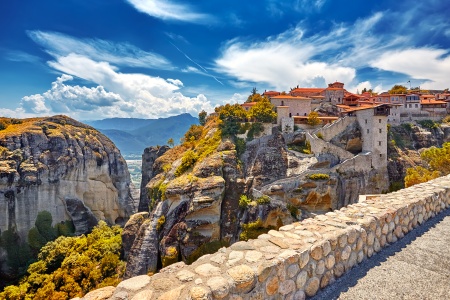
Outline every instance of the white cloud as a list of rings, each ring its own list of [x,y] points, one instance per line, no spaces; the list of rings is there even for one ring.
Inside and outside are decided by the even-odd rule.
[[[77,118],[88,119],[95,119],[107,117],[132,117],[153,118],[164,117],[184,113],[189,113],[195,116],[203,109],[211,111],[213,106],[204,95],[200,94],[194,97],[184,96],[179,90],[184,84],[178,79],[166,79],[135,73],[127,74],[118,72],[116,68],[105,62],[97,62],[79,55],[71,54],[64,57],[59,57],[54,61],[49,62],[50,66],[59,71],[93,82],[99,86],[90,88],[68,85],[64,83],[74,78],[68,75],[63,75],[53,82],[51,90],[41,94],[27,96],[22,99],[22,108],[27,112],[39,113],[39,109],[48,113],[58,113],[63,112]]]
[[[192,8],[187,5],[183,4],[178,4],[168,0],[126,0],[131,5],[137,10],[141,12],[145,13],[153,17],[165,20],[171,20],[187,22],[196,23],[205,23],[213,20],[212,16],[196,12]]]
[[[360,94],[365,87],[368,90],[372,88],[372,84],[368,81],[363,81],[365,82],[361,82],[354,86],[350,86],[346,88],[349,92],[355,93],[359,92]]]
[[[312,43],[302,40],[303,32],[298,28],[295,29],[281,34],[275,37],[270,37],[266,41],[255,43],[248,45],[243,42],[232,40],[226,45],[221,57],[216,60],[216,71],[225,73],[230,76],[234,77],[241,81],[258,82],[264,83],[279,90],[286,90],[291,86],[299,84],[303,86],[310,86],[316,77],[323,77],[328,83],[337,80],[344,82],[351,82],[355,76],[355,70],[350,67],[341,66],[337,64],[317,61],[313,60],[317,50]]]
[[[234,93],[230,98],[222,101],[222,104],[231,104],[242,103],[246,101],[248,97],[248,96],[243,95],[239,93]]]
[[[408,49],[386,52],[371,63],[371,66],[385,70],[407,74],[409,76],[414,79],[419,80],[420,86],[426,89],[442,89],[450,85],[449,79],[450,61],[450,57],[448,51],[440,49],[428,48],[418,48],[414,49]]]
[[[13,50],[15,51],[9,51],[5,53],[4,58],[11,61],[18,62],[41,63],[41,59],[38,57],[22,51],[18,50]]]
[[[99,39],[79,39],[63,34],[55,32],[33,31],[29,31],[28,34],[31,39],[46,49],[47,52],[53,56],[66,56],[72,53],[88,57],[96,61],[102,61],[111,63],[118,66],[136,67],[162,69],[169,70],[173,68],[172,64],[164,57],[156,53],[144,51],[134,46],[127,43],[115,43]]]
[[[105,89],[101,86],[94,87],[90,88],[86,87],[66,85],[64,82],[73,80],[73,77],[69,75],[64,74],[60,77],[58,77],[56,81],[52,83],[52,88],[42,94],[38,94],[22,97],[21,106],[24,112],[29,113],[45,114],[52,113],[64,113],[95,110],[99,107],[113,107],[117,102],[122,101],[120,95],[105,91]]]

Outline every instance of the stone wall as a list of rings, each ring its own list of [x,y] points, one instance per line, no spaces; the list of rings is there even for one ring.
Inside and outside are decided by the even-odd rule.
[[[338,278],[353,267],[372,256],[377,252],[400,239],[411,230],[450,206],[450,175],[389,194],[367,197],[360,202],[333,212],[281,227],[278,231],[271,230],[268,234],[259,235],[258,239],[245,242],[238,242],[227,248],[221,248],[217,253],[204,256],[191,265],[177,263],[163,269],[157,274],[150,277],[146,275],[132,278],[119,284],[115,290],[110,289],[102,299],[297,299],[303,299],[316,294],[319,289],[331,284]],[[94,293],[100,294],[95,290],[84,298],[88,299]]]
[[[346,130],[349,125],[356,121],[356,117],[349,116],[345,116],[347,117],[341,118],[332,123],[328,124],[327,124],[320,129],[315,132],[316,136],[320,133],[325,141],[330,141],[331,139],[345,130]]]

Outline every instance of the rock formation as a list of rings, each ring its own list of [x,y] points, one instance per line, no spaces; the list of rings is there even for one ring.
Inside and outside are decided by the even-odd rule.
[[[109,139],[91,127],[64,116],[27,119],[22,120],[12,119],[1,119],[2,124],[6,124],[7,128],[0,131],[0,230],[3,232],[7,230],[16,232],[22,241],[26,241],[28,232],[35,224],[37,214],[42,211],[50,211],[54,224],[68,220],[73,221],[77,234],[86,233],[100,220],[104,220],[111,224],[124,224],[135,211],[129,189],[130,177],[126,164],[119,151]]]
[[[370,154],[356,156],[348,151],[361,152],[360,130],[359,126],[349,126],[347,130],[335,138],[334,143],[328,143],[324,150],[314,155],[288,149],[289,145],[306,145],[306,132],[298,131],[292,134],[282,134],[278,132],[247,142],[245,152],[238,158],[235,144],[228,140],[220,141],[213,152],[202,159],[198,159],[185,173],[176,173],[188,160],[186,155],[194,147],[189,143],[169,150],[155,147],[146,149],[143,158],[143,178],[148,178],[148,182],[143,181],[142,186],[146,185],[139,209],[149,208],[150,212],[147,219],[142,222],[135,236],[127,235],[125,248],[129,250],[126,277],[156,272],[160,268],[181,260],[190,263],[201,255],[238,241],[239,237],[248,238],[259,232],[290,223],[314,213],[323,213],[357,201],[360,194],[381,192],[387,189],[387,170],[371,170]],[[207,133],[199,145],[206,144],[215,134],[216,128],[206,128]],[[240,195],[247,195],[250,203],[240,206]],[[137,226],[133,218],[125,227]],[[339,156],[333,152],[340,150]]]
[[[425,163],[421,159],[420,154],[422,150],[433,146],[438,147],[442,147],[442,144],[450,141],[450,126],[442,123],[441,126],[437,128],[429,129],[416,124],[403,124],[403,125],[391,127],[388,136],[388,172],[391,189],[403,188],[403,182],[407,169],[416,166],[421,166],[425,167]]]

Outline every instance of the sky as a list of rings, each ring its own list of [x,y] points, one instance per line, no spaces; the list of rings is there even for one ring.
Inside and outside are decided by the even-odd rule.
[[[245,101],[254,87],[262,94],[265,90],[288,91],[294,87],[324,87],[335,81],[343,82],[347,91],[358,92],[365,88],[379,92],[386,91],[396,84],[427,89],[444,89],[450,87],[450,5],[444,0],[407,1],[377,0],[246,0],[198,0],[194,1],[165,0],[1,0],[0,5],[0,115],[10,117],[27,117],[63,114],[81,120],[103,119],[113,117],[158,118],[187,113],[197,116],[200,110],[212,111],[218,105]]]

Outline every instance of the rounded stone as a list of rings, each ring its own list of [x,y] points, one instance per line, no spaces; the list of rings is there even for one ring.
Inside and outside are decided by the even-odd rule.
[[[310,254],[309,250],[305,251],[304,250],[301,254],[300,252],[299,264],[299,266],[302,270],[308,263],[310,258]]]
[[[374,242],[375,236],[373,232],[370,232],[368,235],[367,240],[367,244],[370,246],[372,246]]]
[[[227,272],[231,277],[235,283],[236,291],[245,293],[250,291],[254,287],[256,282],[255,277],[255,272],[249,266],[245,265],[240,265],[229,269]]]
[[[376,237],[379,238],[380,237],[382,232],[381,233],[381,228],[379,227],[378,226],[375,232]]]
[[[330,270],[334,267],[335,263],[335,259],[334,255],[331,254],[327,256],[325,260],[325,264],[326,268]]]
[[[194,278],[195,274],[187,270],[180,270],[176,275],[176,276],[180,281],[185,282],[192,281]]]
[[[263,254],[261,252],[257,251],[248,251],[245,256],[245,258],[249,263],[255,262],[262,258]]]
[[[332,272],[329,271],[327,272],[323,275],[321,279],[320,286],[321,288],[325,288],[330,282],[333,277],[333,276]]]
[[[297,289],[303,289],[305,285],[308,278],[308,275],[306,271],[301,271],[297,276],[296,281],[296,285]]]
[[[295,284],[293,280],[287,280],[285,281],[280,283],[279,288],[278,290],[279,294],[283,295],[287,295],[295,290]]]
[[[299,300],[305,300],[306,298],[305,292],[302,290],[297,291],[294,295],[294,299]]]
[[[203,276],[207,277],[216,275],[220,275],[221,271],[220,268],[214,266],[208,263],[207,264],[203,264],[195,268],[195,272],[200,275]]]
[[[287,272],[288,278],[292,278],[293,277],[298,273],[300,269],[298,265],[299,264],[293,264],[288,267]]]
[[[343,264],[342,263],[338,263],[335,267],[334,269],[334,273],[336,277],[339,277],[343,275],[345,271],[345,268]]]
[[[332,249],[331,250],[331,245],[329,241],[325,241],[322,245],[323,253],[324,256],[326,256],[330,253]]]
[[[321,245],[315,245],[311,247],[311,257],[316,260],[318,260],[322,259],[323,255],[323,250]]]
[[[384,226],[382,228],[382,234],[386,235],[388,232],[389,227],[388,224],[384,224]]]
[[[347,236],[347,241],[349,244],[353,244],[356,240],[357,236],[357,233],[355,229],[353,228],[352,228],[348,231]]]
[[[279,280],[277,276],[272,276],[274,277],[269,278],[266,284],[266,291],[267,295],[271,296],[275,294],[278,290],[279,286]]]
[[[207,285],[211,290],[214,297],[218,299],[221,299],[225,297],[229,294],[229,284],[228,282],[225,278],[218,276],[210,278],[207,282]]]
[[[342,235],[344,236],[339,237],[338,244],[339,242],[339,247],[344,248],[346,246],[347,242],[347,235]]]
[[[325,271],[325,264],[324,260],[319,260],[321,261],[318,261],[316,269],[316,274],[318,275],[322,275]]]
[[[343,250],[341,255],[341,259],[343,260],[347,260],[349,257],[351,253],[351,247],[347,245]]]
[[[307,296],[311,297],[315,295],[319,289],[320,285],[320,280],[316,277],[312,277],[314,278],[310,278],[307,283],[305,288],[305,292]]]
[[[207,300],[211,299],[211,291],[203,287],[197,286],[195,286],[191,288],[190,292],[190,296],[192,300]]]
[[[357,255],[357,259],[358,263],[361,263],[364,259],[364,253],[361,249],[361,251],[359,251]]]

